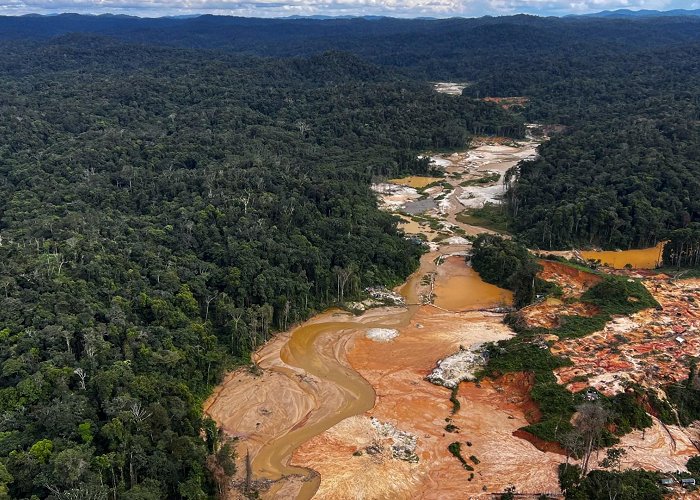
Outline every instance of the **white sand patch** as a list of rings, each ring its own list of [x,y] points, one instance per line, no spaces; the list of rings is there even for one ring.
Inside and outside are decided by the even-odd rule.
[[[467,85],[466,83],[448,82],[433,82],[433,88],[436,92],[451,95],[461,95],[463,90]]]
[[[379,183],[371,185],[371,189],[375,192],[384,195],[402,195],[407,196],[416,195],[417,193],[416,189],[406,186],[396,184],[388,183]]]
[[[438,210],[440,214],[448,214],[451,209],[452,204],[451,201],[451,196],[448,196],[438,202]]]
[[[606,326],[606,330],[608,330],[615,334],[625,334],[633,331],[639,328],[640,324],[629,317],[625,316],[620,316],[612,319]]]
[[[379,195],[382,207],[389,210],[400,210],[406,203],[417,200],[422,196],[415,189],[410,187],[387,183],[378,183],[371,186],[372,190]]]
[[[469,240],[459,236],[453,236],[442,241],[450,245],[466,245],[470,244]]]
[[[432,383],[449,388],[454,388],[462,381],[466,380],[471,381],[475,379],[475,374],[476,369],[484,365],[485,361],[480,344],[478,344],[467,350],[461,350],[439,361],[436,368],[425,378]]]
[[[392,441],[391,450],[392,458],[406,461],[412,463],[417,463],[419,459],[415,452],[417,445],[417,440],[416,436],[398,429],[390,423],[381,422],[376,417],[370,417],[371,424],[382,438],[388,438]]]
[[[459,195],[458,200],[463,206],[470,208],[479,208],[483,207],[485,203],[494,203],[498,202],[504,193],[504,187],[502,183],[493,186],[479,187],[477,186],[464,188],[463,192]]]
[[[452,165],[452,161],[446,159],[439,156],[434,156],[430,157],[430,163],[438,167],[445,168],[449,167]]]
[[[396,338],[399,334],[398,330],[394,329],[380,328],[372,328],[367,330],[366,335],[367,338],[376,342],[389,342]]]
[[[589,386],[594,388],[603,394],[610,397],[625,391],[629,384],[633,383],[637,383],[641,382],[632,378],[629,373],[619,372],[621,373],[603,373],[589,378],[588,383]]]

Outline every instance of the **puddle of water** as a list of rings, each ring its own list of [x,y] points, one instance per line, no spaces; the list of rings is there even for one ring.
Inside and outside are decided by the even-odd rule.
[[[437,182],[445,180],[441,178],[430,177],[412,176],[402,178],[394,179],[389,180],[389,182],[400,185],[408,186],[417,189],[425,187],[432,183]]]
[[[664,243],[663,242],[654,247],[643,249],[620,251],[582,251],[581,254],[584,259],[600,260],[603,264],[607,264],[616,269],[620,269],[624,268],[626,264],[631,264],[633,268],[644,269],[653,269],[657,267],[661,260]]]
[[[435,288],[436,297],[434,302],[436,306],[453,311],[471,310],[512,304],[512,292],[488,283],[482,280],[477,272],[467,266],[462,257],[449,257],[440,268]]]
[[[422,225],[415,221],[406,217],[402,217],[402,222],[398,223],[398,228],[403,230],[406,234],[413,235],[424,234],[428,239],[430,241],[434,240],[438,233],[431,229],[426,225]]]
[[[552,297],[548,297],[545,301],[546,304],[551,305],[562,305],[563,303],[563,301],[557,298]]]

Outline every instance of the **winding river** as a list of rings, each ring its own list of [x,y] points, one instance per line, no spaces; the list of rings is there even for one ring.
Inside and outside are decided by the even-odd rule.
[[[445,253],[424,254],[419,269],[397,290],[406,298],[407,306],[372,309],[358,317],[338,310],[329,310],[274,339],[255,354],[254,359],[265,375],[257,377],[242,369],[230,374],[205,405],[205,411],[228,432],[241,438],[238,450],[241,457],[250,452],[253,478],[269,482],[263,498],[295,497],[302,500],[313,497],[319,487],[321,477],[312,470],[290,464],[293,452],[304,443],[349,417],[363,414],[374,407],[376,395],[373,386],[348,364],[347,355],[356,340],[370,328],[404,329],[420,309],[435,307],[439,309],[459,311],[507,304],[511,300],[510,292],[486,283],[457,256],[443,260],[436,258]],[[436,273],[436,306],[418,304],[420,294],[428,293],[429,287],[421,278],[431,273]],[[461,245],[446,248],[447,253],[465,251]]]
[[[203,409],[230,435],[237,437],[238,471],[227,497],[239,498],[248,471],[262,497],[309,499],[318,493],[323,498],[363,498],[378,496],[394,498],[442,498],[481,493],[488,488],[505,488],[511,479],[542,492],[557,488],[556,467],[561,457],[538,450],[512,433],[527,423],[527,415],[495,384],[481,391],[478,386],[463,384],[462,396],[469,405],[469,414],[453,415],[454,422],[473,433],[474,449],[483,462],[493,461],[493,466],[478,470],[479,484],[466,476],[457,461],[446,451],[452,437],[442,429],[449,414],[449,391],[423,379],[439,359],[465,348],[511,336],[512,332],[500,322],[503,316],[482,311],[490,307],[508,305],[512,299],[510,292],[486,283],[465,263],[463,256],[469,249],[468,241],[445,241],[421,258],[420,268],[396,291],[406,298],[407,307],[376,307],[357,317],[337,309],[325,311],[299,326],[276,336],[252,356],[262,373],[253,373],[245,367],[230,373],[205,404]],[[533,153],[537,143],[527,143],[520,147],[486,146],[442,160],[453,177],[454,189],[434,217],[471,234],[485,230],[459,223],[454,216],[461,210],[464,191],[458,183],[463,172],[475,175],[502,170]],[[360,441],[353,436],[332,431],[351,422],[358,429],[367,429],[370,416],[392,422],[419,437],[421,464],[367,462],[366,458],[351,459]],[[583,254],[585,258],[598,258],[617,267],[629,262],[637,267],[652,267],[659,248],[642,251]],[[390,343],[376,343],[364,337],[369,328],[388,328],[401,333]],[[531,463],[547,464],[550,471],[531,478]],[[402,470],[413,483],[392,482],[391,475],[401,476]],[[425,185],[434,179],[410,179],[410,185]],[[427,232],[426,226],[410,226],[412,232]],[[511,473],[508,479],[497,473],[505,468]],[[339,443],[328,445],[329,432]],[[345,484],[339,476],[352,475]],[[425,296],[431,296],[430,304],[423,304]]]

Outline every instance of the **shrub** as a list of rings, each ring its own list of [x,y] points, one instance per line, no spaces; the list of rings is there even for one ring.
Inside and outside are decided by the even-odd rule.
[[[454,456],[461,462],[464,469],[468,471],[474,471],[474,468],[466,462],[461,453],[461,444],[458,442],[452,442],[448,447],[449,452]]]
[[[694,475],[700,475],[700,455],[696,455],[696,456],[691,457],[687,462],[686,466],[689,472]]]

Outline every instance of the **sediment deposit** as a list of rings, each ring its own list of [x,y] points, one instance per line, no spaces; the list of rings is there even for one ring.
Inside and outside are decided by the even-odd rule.
[[[473,372],[482,364],[481,345],[511,337],[514,332],[503,324],[503,311],[512,301],[512,293],[486,283],[464,262],[471,246],[463,236],[488,231],[456,220],[465,207],[483,205],[480,196],[501,190],[502,174],[522,159],[535,156],[536,141],[517,143],[489,138],[465,153],[432,156],[433,163],[445,172],[445,178],[407,178],[373,186],[382,207],[401,216],[404,232],[429,240],[430,253],[423,255],[420,267],[405,284],[394,291],[370,291],[371,298],[351,305],[357,316],[338,310],[327,311],[276,337],[255,354],[256,369],[242,368],[228,375],[204,407],[229,435],[237,437],[238,471],[226,490],[229,498],[238,498],[246,475],[245,456],[250,457],[252,483],[263,498],[416,498],[435,499],[489,496],[514,484],[521,493],[559,495],[556,468],[565,458],[559,444],[543,442],[520,429],[540,418],[539,410],[530,397],[533,374],[513,373],[472,383]],[[652,387],[686,377],[688,358],[699,355],[700,280],[673,281],[635,271],[608,271],[645,277],[645,284],[663,307],[659,310],[646,310],[629,317],[616,317],[601,331],[582,338],[561,340],[553,334],[542,339],[542,347],[570,358],[574,365],[556,371],[557,380],[573,392],[592,386],[607,394],[616,394],[632,382]],[[689,456],[697,453],[698,430],[663,426],[656,419],[653,428],[623,436],[620,446],[627,450],[623,466],[665,470],[680,470]],[[597,308],[577,301],[601,276],[557,262],[543,260],[542,278],[556,283],[562,290],[561,299],[546,299],[521,311],[528,325],[555,329],[566,315],[593,316]],[[458,442],[468,470],[447,448]],[[620,261],[636,263],[637,254],[614,253]],[[574,250],[561,255],[580,258]]]

